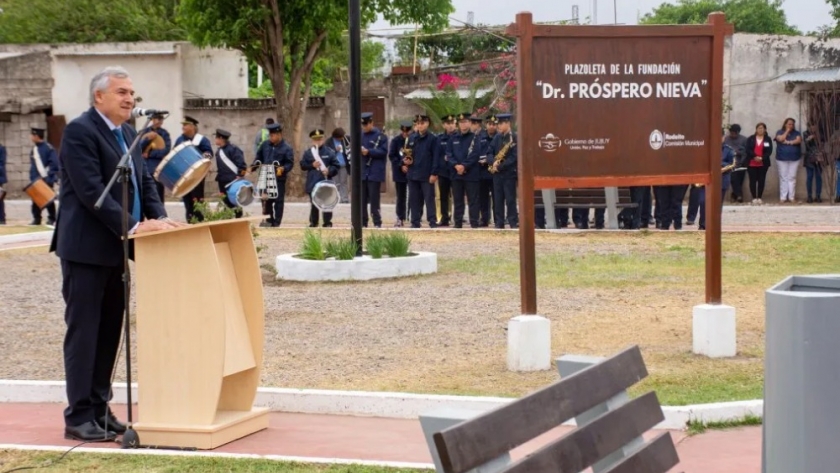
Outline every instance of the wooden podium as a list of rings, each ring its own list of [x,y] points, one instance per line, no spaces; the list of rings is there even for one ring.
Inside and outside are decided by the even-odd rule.
[[[137,307],[138,415],[133,427],[137,431],[141,445],[150,445],[212,449],[268,427],[268,408],[252,408],[260,378],[263,350],[264,312],[261,274],[248,218],[203,223],[175,229],[132,236],[135,246],[135,274]]]

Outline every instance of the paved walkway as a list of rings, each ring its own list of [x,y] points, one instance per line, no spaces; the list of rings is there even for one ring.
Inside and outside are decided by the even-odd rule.
[[[419,463],[428,464],[432,462],[419,421],[415,420],[299,414],[273,412],[270,416],[270,428],[218,448],[212,452],[395,462]],[[671,431],[681,462],[671,473],[760,473],[761,427],[751,427],[721,431],[713,431],[688,438],[683,432]],[[63,439],[62,404],[0,404],[0,444],[13,444],[33,446],[62,446],[71,447],[79,443]],[[519,458],[568,431],[564,426],[552,431],[512,451],[512,457]],[[112,407],[119,418],[125,419],[125,405]],[[90,444],[85,447],[104,448],[118,448],[117,444]]]

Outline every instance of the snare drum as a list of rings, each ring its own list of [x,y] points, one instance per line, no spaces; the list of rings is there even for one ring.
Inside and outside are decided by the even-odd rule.
[[[234,206],[243,207],[249,205],[254,199],[254,186],[250,181],[243,179],[238,179],[233,181],[226,186],[226,194],[227,198]]]
[[[39,179],[27,185],[23,190],[29,196],[38,208],[42,209],[54,201],[56,197],[55,193],[49,185],[42,179]]]
[[[205,177],[211,166],[211,161],[202,155],[192,143],[184,142],[173,149],[162,161],[154,173],[154,178],[168,189],[174,197],[179,198],[184,196],[197,186]]]

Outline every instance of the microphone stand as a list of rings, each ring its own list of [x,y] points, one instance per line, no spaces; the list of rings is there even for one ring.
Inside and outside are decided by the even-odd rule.
[[[140,444],[138,434],[132,427],[133,420],[132,415],[131,372],[130,327],[130,282],[129,257],[128,220],[129,216],[128,205],[128,190],[131,180],[131,168],[129,160],[133,151],[140,141],[141,133],[137,133],[133,142],[118,164],[115,171],[106,187],[94,206],[96,210],[100,209],[114,184],[119,180],[122,185],[122,226],[123,260],[124,312],[124,330],[127,379],[126,383],[127,399],[127,429],[122,438],[122,448],[138,448]],[[150,116],[142,129],[147,128],[151,122]],[[139,188],[134,191],[139,192]]]

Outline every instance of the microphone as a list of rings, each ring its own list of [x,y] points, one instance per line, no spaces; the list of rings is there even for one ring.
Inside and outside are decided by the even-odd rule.
[[[167,114],[170,112],[163,110],[135,108],[132,111],[132,117],[149,116],[156,114]]]

